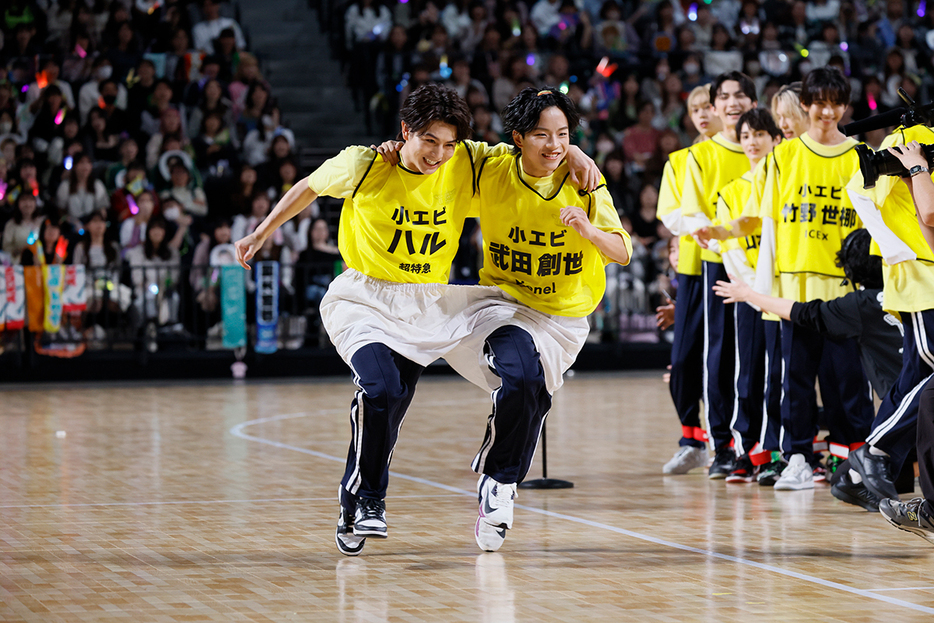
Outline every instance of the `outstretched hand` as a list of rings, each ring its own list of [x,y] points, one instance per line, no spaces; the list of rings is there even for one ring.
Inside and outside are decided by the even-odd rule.
[[[660,306],[656,308],[656,326],[660,329],[665,330],[674,324],[675,320],[675,303],[671,303],[664,306]]]
[[[748,300],[752,290],[749,285],[730,274],[729,275],[730,281],[717,281],[713,288],[714,292],[719,296],[725,299],[723,303],[731,303],[744,302]]]
[[[263,241],[258,239],[255,234],[250,234],[239,240],[234,244],[236,254],[236,258],[239,264],[247,270],[252,268],[246,263],[252,259],[255,255],[263,246]]]

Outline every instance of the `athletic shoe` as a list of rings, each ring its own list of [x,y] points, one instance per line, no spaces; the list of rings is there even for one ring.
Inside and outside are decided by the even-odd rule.
[[[787,464],[784,460],[781,452],[773,451],[771,454],[771,461],[761,466],[757,477],[757,481],[760,486],[773,486],[778,480]]]
[[[835,474],[840,465],[846,460],[838,456],[834,455],[829,455],[825,461],[826,470],[829,477]]]
[[[708,453],[705,448],[693,446],[681,446],[672,458],[663,467],[663,475],[685,474],[696,468],[706,466],[708,458]]]
[[[502,484],[487,475],[482,475],[478,482],[479,515],[475,527],[475,538],[478,545],[482,550],[490,552],[497,551],[504,542],[506,535],[506,530],[511,528],[513,520],[514,508],[514,500],[517,496],[517,485],[514,483]]]
[[[732,448],[728,447],[724,447],[716,452],[713,462],[708,471],[708,479],[724,479],[736,468],[736,455]]]
[[[888,499],[899,500],[899,496],[894,484],[894,479],[891,463],[888,456],[879,456],[871,454],[869,444],[864,444],[857,449],[849,453],[848,460],[852,469],[859,473],[866,487],[881,499]]]
[[[478,517],[475,527],[475,538],[478,545],[482,550],[489,552],[495,552],[501,547],[505,539],[506,533],[506,527],[495,526],[485,522],[483,517]]]
[[[371,536],[377,538],[388,538],[388,530],[385,515],[385,501],[376,499],[359,497],[356,504],[353,531],[356,536],[361,537]]]
[[[834,497],[849,504],[860,506],[869,511],[879,511],[879,499],[861,483],[854,483],[848,473],[844,473],[834,478],[831,488],[831,492]]]
[[[744,454],[736,460],[734,469],[725,479],[727,483],[749,483],[753,481],[755,477],[755,469],[748,455]]]
[[[890,524],[898,528],[916,534],[934,545],[934,517],[931,510],[931,503],[922,498],[915,498],[907,502],[902,502],[891,499],[884,499],[879,502],[879,510]]]
[[[365,537],[355,536],[353,529],[353,520],[349,512],[342,507],[340,513],[337,525],[335,540],[339,551],[343,554],[349,556],[356,556],[361,552],[365,543]]]
[[[827,479],[827,472],[826,468],[822,465],[819,464],[813,468],[812,473],[814,482],[825,482]]]
[[[806,460],[804,454],[793,454],[787,466],[774,486],[774,490],[793,490],[814,489],[813,471],[810,465]]]
[[[517,487],[515,483],[503,484],[483,474],[478,482],[479,517],[487,524],[508,529],[512,528],[514,505],[514,500],[517,496]]]

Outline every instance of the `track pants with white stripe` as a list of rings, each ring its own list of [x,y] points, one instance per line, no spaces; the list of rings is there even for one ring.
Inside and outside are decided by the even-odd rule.
[[[523,481],[531,465],[545,419],[551,407],[552,397],[547,391],[544,374],[539,355],[531,335],[523,329],[515,326],[506,326],[495,330],[485,341],[484,354],[491,371],[501,380],[501,386],[492,392],[493,408],[488,419],[484,441],[472,464],[473,471],[489,476],[500,483],[519,483]]]
[[[704,400],[708,434],[715,450],[729,445],[732,440],[731,424],[735,407],[735,329],[733,313],[734,304],[725,304],[722,299],[714,293],[713,287],[718,280],[729,281],[726,270],[722,264],[704,261],[705,339],[705,388]]]
[[[766,351],[765,373],[766,377],[764,401],[766,424],[761,438],[762,450],[771,451],[780,451],[782,376],[783,363],[781,345],[781,322],[777,320],[763,320]]]
[[[781,340],[784,368],[781,409],[782,423],[782,450],[787,458],[794,454],[803,454],[809,462],[813,461],[813,440],[818,431],[818,417],[815,384],[825,348],[833,353],[832,361],[835,387],[828,387],[828,395],[840,395],[843,405],[839,412],[843,414],[831,421],[831,433],[837,442],[848,446],[863,441],[873,420],[873,405],[867,379],[861,365],[857,343],[853,339],[834,342],[810,329],[782,319]]]
[[[671,352],[671,367],[669,388],[672,399],[682,425],[682,438],[679,443],[680,446],[706,447],[700,426],[700,403],[703,393],[703,361],[704,280],[702,275],[687,275],[678,273],[677,278],[678,282],[677,297],[675,308],[674,336]]]
[[[918,424],[918,406],[922,389],[934,370],[934,309],[920,312],[904,312],[900,313],[903,323],[903,364],[900,374],[882,401],[867,442],[889,454],[894,473],[898,473],[915,443]]]
[[[734,304],[736,369],[736,393],[734,414],[731,427],[735,434],[736,447],[739,454],[749,453],[760,440],[765,426],[764,415],[764,399],[766,380],[766,357],[765,322],[762,318],[762,313],[746,304]]]
[[[373,343],[362,347],[351,357],[351,366],[357,390],[351,405],[351,422],[352,436],[341,491],[341,503],[346,509],[353,511],[357,497],[384,499],[387,493],[390,460],[407,410],[414,396],[417,382],[424,368],[395,352],[384,344]]]
[[[927,381],[920,394],[918,413],[917,438],[917,452],[919,467],[919,478],[922,494],[929,503],[934,503],[934,378]]]

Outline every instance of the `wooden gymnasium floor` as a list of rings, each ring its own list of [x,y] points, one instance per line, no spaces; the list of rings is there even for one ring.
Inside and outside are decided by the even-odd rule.
[[[515,525],[500,553],[481,554],[473,539],[476,476],[467,467],[482,438],[489,400],[485,393],[454,377],[423,378],[396,450],[388,503],[390,539],[368,542],[360,558],[346,558],[335,550],[336,490],[349,437],[348,408],[353,388],[349,380],[5,388],[0,402],[0,621],[72,622],[141,621],[344,621],[475,621],[499,623],[526,621],[833,621],[924,620],[934,612],[934,548],[921,539],[888,526],[880,516],[834,501],[826,484],[804,492],[776,492],[756,486],[709,482],[702,473],[662,478],[660,468],[673,452],[679,429],[660,373],[575,375],[558,394],[549,422],[549,475],[573,480],[574,490],[520,492]],[[539,455],[530,475],[541,475]]]

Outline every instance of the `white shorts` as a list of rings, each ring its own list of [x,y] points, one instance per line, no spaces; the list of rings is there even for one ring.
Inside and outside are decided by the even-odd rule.
[[[501,291],[496,287],[441,284],[403,284],[369,277],[350,268],[335,279],[321,302],[320,309],[323,324],[342,359],[349,364],[356,351],[367,344],[380,343],[419,365],[426,366],[444,356],[460,342],[476,333],[486,335],[506,322],[511,311],[504,308],[497,311],[496,304],[501,298]]]
[[[543,367],[547,391],[553,395],[563,383],[563,375],[575,361],[589,334],[589,325],[586,318],[568,317],[545,314],[521,304],[517,300],[497,289],[499,293],[499,300],[477,311],[473,319],[477,325],[485,329],[484,333],[475,332],[465,338],[445,356],[445,361],[463,377],[481,388],[492,391],[501,385],[499,378],[491,372],[483,353],[485,341],[495,328],[509,325],[522,328],[531,335]]]
[[[443,284],[402,284],[369,277],[349,268],[331,283],[320,307],[323,324],[342,359],[349,364],[356,351],[367,344],[380,343],[419,365],[426,366],[442,357],[464,378],[488,391],[500,386],[499,379],[490,371],[483,354],[485,340],[495,329],[505,326],[518,326],[530,334],[540,355],[548,391],[553,394],[563,383],[563,374],[574,362],[589,333],[588,319],[557,316],[541,313],[524,305],[495,286],[470,286]]]

